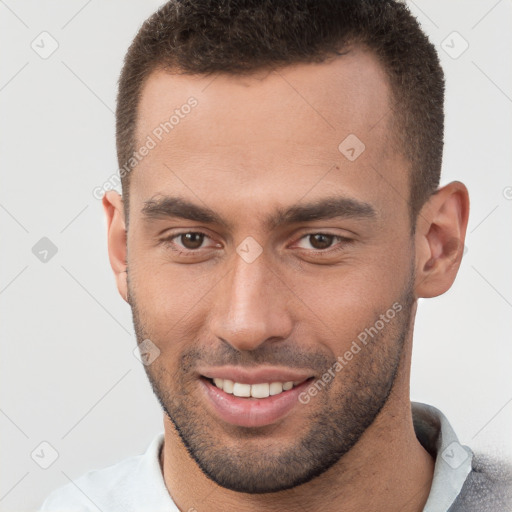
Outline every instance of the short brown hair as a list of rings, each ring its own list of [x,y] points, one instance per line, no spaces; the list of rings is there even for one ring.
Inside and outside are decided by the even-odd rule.
[[[253,71],[296,63],[321,62],[338,54],[350,44],[360,44],[369,48],[377,55],[389,78],[393,97],[393,114],[398,148],[410,163],[410,209],[413,227],[418,212],[426,200],[438,188],[442,161],[444,121],[444,76],[436,50],[404,3],[397,0],[170,0],[145,21],[128,49],[119,81],[116,116],[116,141],[119,166],[125,168],[135,151],[135,138],[138,107],[142,89],[149,74],[158,68],[188,74],[208,74],[218,72],[230,74],[245,74]],[[123,172],[121,178],[127,223],[130,172]]]

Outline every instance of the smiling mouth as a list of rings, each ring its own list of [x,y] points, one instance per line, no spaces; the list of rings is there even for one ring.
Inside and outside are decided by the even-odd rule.
[[[252,398],[261,399],[282,394],[304,383],[305,382],[314,379],[312,377],[298,381],[291,381],[281,382],[277,381],[273,382],[266,382],[251,384],[236,382],[228,379],[214,378],[210,378],[202,376],[203,379],[211,383],[212,385],[228,394],[242,398]]]

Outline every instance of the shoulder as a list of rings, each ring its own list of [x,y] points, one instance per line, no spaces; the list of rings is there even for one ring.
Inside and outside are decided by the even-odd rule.
[[[42,512],[50,511],[55,512],[61,511],[78,512],[85,512],[101,510],[102,506],[106,504],[112,505],[116,503],[116,496],[123,491],[129,483],[130,477],[136,473],[138,464],[142,456],[138,455],[127,458],[117,463],[102,469],[90,471],[76,479],[58,488],[51,493],[44,502],[40,510]],[[110,510],[117,510],[110,506]]]
[[[163,438],[163,434],[159,434],[153,440],[145,453],[141,455],[130,456],[112,465],[101,469],[90,471],[58,488],[49,494],[38,512],[119,512],[126,512],[130,510],[137,510],[140,502],[145,503],[145,494],[149,493],[151,498],[159,498],[166,497],[165,488],[159,465],[158,454]]]
[[[451,512],[462,511],[466,512],[477,511],[481,512],[490,511],[508,511],[512,510],[512,464],[493,455],[481,453],[474,453],[471,470],[460,493],[450,510]]]

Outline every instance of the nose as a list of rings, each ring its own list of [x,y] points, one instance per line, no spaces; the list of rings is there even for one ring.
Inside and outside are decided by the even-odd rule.
[[[275,341],[279,339],[287,339],[292,331],[293,323],[288,307],[291,293],[284,283],[282,278],[278,277],[277,271],[270,268],[263,253],[250,264],[237,254],[234,257],[233,267],[221,281],[216,288],[216,295],[210,315],[210,327],[214,336],[228,343],[234,348],[240,351],[249,351],[254,350],[267,341]]]

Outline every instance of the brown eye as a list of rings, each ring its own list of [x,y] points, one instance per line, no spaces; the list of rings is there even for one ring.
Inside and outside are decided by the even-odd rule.
[[[185,233],[181,234],[178,238],[179,238],[183,247],[187,249],[192,250],[200,248],[204,240],[205,235],[203,233],[195,232],[189,232],[191,233]]]
[[[316,234],[308,235],[309,239],[311,245],[314,249],[321,250],[329,248],[332,244],[335,235],[322,234],[321,232]]]

